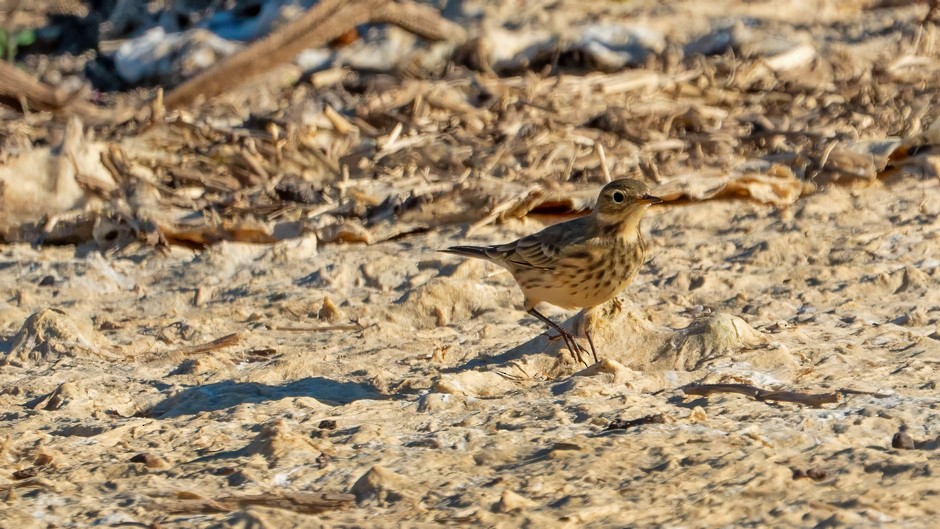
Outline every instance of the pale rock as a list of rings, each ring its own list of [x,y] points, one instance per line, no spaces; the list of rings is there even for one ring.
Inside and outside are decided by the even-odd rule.
[[[518,510],[521,510],[533,507],[538,504],[537,503],[510,490],[505,490],[496,506],[497,512],[507,513]]]
[[[464,372],[443,375],[434,382],[433,389],[438,392],[449,394],[476,397],[488,397],[501,395],[517,389],[517,385],[495,372],[464,371]]]
[[[382,466],[374,466],[359,478],[349,491],[356,496],[357,502],[361,504],[374,502],[381,506],[396,503],[403,500],[412,498],[414,494],[412,482],[399,474]]]

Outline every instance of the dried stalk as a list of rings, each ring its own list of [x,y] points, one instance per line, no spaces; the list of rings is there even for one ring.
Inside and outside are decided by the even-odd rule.
[[[241,341],[242,337],[240,333],[233,333],[203,344],[180,348],[175,353],[187,356],[209,352],[236,345]]]
[[[211,68],[179,86],[166,95],[165,106],[170,109],[185,107],[200,98],[215,97],[258,75],[270,70],[280,64],[292,60],[297,54],[306,49],[324,46],[357,26],[368,23],[392,23],[430,40],[462,39],[465,31],[455,24],[442,18],[435,10],[408,2],[395,3],[390,0],[322,0],[301,17],[277,30],[265,38],[216,64]]]
[[[127,107],[118,107],[114,109],[100,108],[78,98],[76,93],[68,93],[63,90],[46,84],[36,79],[7,62],[0,60],[0,104],[20,109],[25,113],[31,110],[50,111],[68,116],[79,116],[83,121],[96,123],[125,121],[133,115],[134,109]]]
[[[207,498],[181,499],[164,503],[163,506],[167,512],[178,514],[212,513],[229,512],[252,506],[261,506],[281,509],[306,514],[315,514],[347,507],[354,502],[355,497],[349,494],[333,493],[277,493],[245,494]]]
[[[846,395],[855,394],[871,395],[877,398],[883,398],[887,395],[848,389],[841,389],[828,393],[814,394],[790,391],[773,391],[746,384],[693,384],[680,389],[688,395],[707,396],[718,393],[734,393],[748,396],[762,402],[766,401],[789,402],[815,407],[820,407],[824,404],[840,403]]]

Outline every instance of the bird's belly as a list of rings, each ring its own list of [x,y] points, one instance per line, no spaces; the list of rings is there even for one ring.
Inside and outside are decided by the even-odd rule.
[[[527,305],[533,307],[542,301],[566,309],[585,308],[599,305],[615,297],[619,292],[625,288],[632,278],[632,273],[629,278],[607,282],[603,281],[568,281],[561,279],[543,284],[529,285],[527,286],[520,282]]]
[[[536,304],[540,302],[545,302],[566,309],[571,309],[591,307],[604,303],[616,295],[616,293],[606,293],[602,295],[592,293],[587,295],[583,294],[574,294],[564,289],[557,289],[540,288],[523,292],[531,303]]]
[[[564,308],[587,308],[602,304],[616,296],[632,281],[645,259],[645,246],[639,236],[633,240],[620,240],[609,246],[598,246],[556,260],[550,268],[525,268],[512,271],[525,296],[527,309],[541,302],[545,302]]]

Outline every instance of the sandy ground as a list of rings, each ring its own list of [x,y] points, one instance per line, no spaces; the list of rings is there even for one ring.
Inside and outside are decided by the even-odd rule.
[[[102,171],[106,151],[135,179],[85,210],[93,222],[146,220],[165,210],[189,230],[194,216],[234,227],[207,241],[258,234],[273,210],[307,236],[266,244],[222,242],[194,251],[176,243],[201,241],[162,227],[166,248],[138,244],[102,253],[94,241],[74,246],[0,245],[0,529],[97,526],[170,528],[413,527],[937,527],[940,519],[940,207],[936,136],[914,145],[896,173],[876,165],[871,147],[919,137],[937,120],[938,25],[922,20],[928,5],[885,1],[481,2],[472,32],[490,27],[463,65],[450,64],[438,74],[356,74],[358,79],[320,86],[309,78],[260,94],[274,110],[216,100],[193,109],[192,127],[168,117],[117,128],[67,127],[40,113],[4,109],[0,123],[0,200],[23,190],[27,168],[69,179],[83,206],[89,189],[84,159]],[[685,184],[685,198],[651,208],[642,226],[651,244],[650,260],[620,299],[602,307],[592,329],[602,360],[582,366],[527,313],[511,276],[494,265],[438,253],[449,245],[505,242],[540,229],[546,211],[469,226],[528,190],[589,192],[603,181],[601,148],[610,172],[661,184]],[[581,50],[552,55],[574,20],[593,24],[596,19],[656,29],[668,38],[639,67],[605,77],[564,67],[594,68]],[[840,396],[817,407],[724,393],[698,396],[682,390],[691,383],[752,385],[764,389]],[[308,186],[309,204],[253,201],[287,174]],[[323,235],[351,224],[375,244],[345,244]],[[316,140],[312,146],[281,141],[264,126],[274,123]],[[732,36],[740,42],[722,52],[682,51],[704,34],[703,49]],[[545,314],[573,328],[583,323],[577,314],[545,306]],[[324,116],[324,105],[356,122],[346,133]],[[506,41],[522,50],[501,59],[499,43]],[[70,129],[77,148],[55,148]],[[715,198],[718,188],[750,199]]]
[[[940,320],[939,201],[937,180],[906,180],[891,185],[821,191],[784,210],[736,200],[654,208],[643,225],[651,240],[651,259],[597,335],[603,362],[587,369],[573,363],[521,308],[521,297],[508,274],[487,263],[461,261],[434,250],[466,239],[460,229],[373,245],[331,245],[318,250],[312,238],[269,245],[221,244],[201,254],[174,248],[169,255],[110,258],[69,248],[5,247],[0,261],[1,321],[7,364],[0,371],[0,410],[5,425],[0,449],[5,500],[0,507],[3,527],[135,526],[202,527],[431,526],[442,522],[497,527],[665,526],[930,527],[940,515],[938,467]],[[694,380],[818,392],[844,388],[866,392],[817,408],[761,402],[739,395],[685,396],[677,387]],[[354,493],[359,501],[319,514],[246,504],[212,513],[205,499],[298,492]],[[532,221],[483,229],[471,240],[499,242],[537,229]],[[663,422],[607,431],[609,423],[659,414]],[[203,351],[191,347],[237,332],[229,346]],[[905,428],[915,448],[892,449],[892,436]]]

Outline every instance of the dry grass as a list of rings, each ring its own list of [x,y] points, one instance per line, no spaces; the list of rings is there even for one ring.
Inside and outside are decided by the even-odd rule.
[[[203,245],[222,240],[273,241],[311,231],[325,240],[374,242],[450,223],[489,222],[538,210],[561,214],[591,207],[573,191],[615,177],[639,177],[659,186],[658,192],[672,200],[742,197],[785,206],[820,185],[869,182],[877,178],[936,173],[936,156],[923,147],[938,140],[925,129],[937,121],[936,86],[940,79],[939,28],[919,20],[920,11],[881,5],[854,7],[842,23],[818,27],[822,38],[768,58],[758,52],[765,41],[755,38],[719,56],[688,55],[670,47],[643,67],[611,73],[591,72],[574,58],[504,76],[460,64],[478,64],[486,43],[479,39],[469,41],[435,72],[407,67],[397,76],[334,69],[297,80],[297,72],[283,69],[206,103],[183,110],[166,111],[160,94],[133,119],[119,126],[95,125],[95,136],[107,146],[101,162],[119,185],[107,191],[85,183],[101,200],[83,214],[57,223],[56,233],[21,232],[16,238],[73,241],[82,227],[108,218],[111,240]],[[6,113],[0,139],[3,153],[56,139],[60,125],[46,113]],[[775,20],[766,30],[793,34],[793,28]],[[868,31],[870,38],[859,40],[851,34]]]

